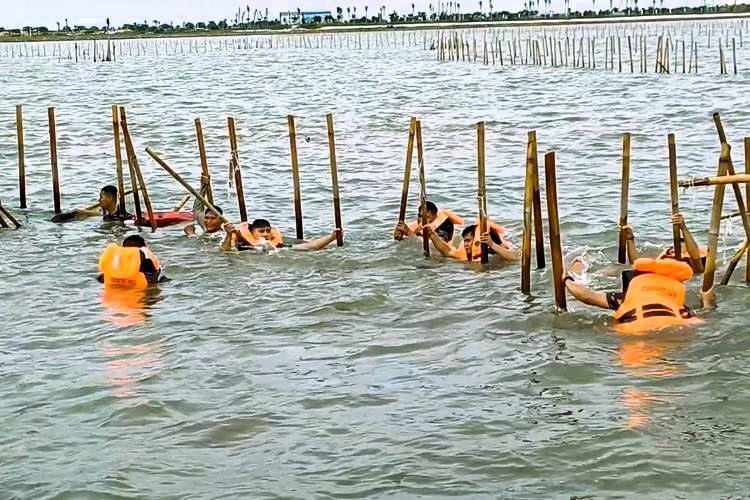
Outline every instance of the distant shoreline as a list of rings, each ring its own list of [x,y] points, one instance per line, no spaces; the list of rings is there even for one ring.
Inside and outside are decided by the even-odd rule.
[[[728,20],[750,18],[750,11],[740,13],[713,13],[627,16],[607,16],[564,18],[504,20],[496,21],[473,21],[379,24],[331,25],[309,28],[261,29],[255,30],[233,29],[205,30],[184,30],[168,32],[115,32],[108,37],[112,40],[142,40],[186,38],[258,36],[377,32],[498,28],[572,26],[607,24],[625,24],[644,23]],[[49,32],[45,34],[32,36],[22,35],[12,35],[0,36],[0,43],[59,42],[106,41],[106,34]]]

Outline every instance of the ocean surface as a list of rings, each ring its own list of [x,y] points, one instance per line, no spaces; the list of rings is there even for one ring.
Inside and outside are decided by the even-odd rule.
[[[551,290],[551,266],[532,272],[532,295],[521,295],[519,265],[484,270],[436,257],[424,259],[417,241],[394,242],[410,116],[422,119],[428,198],[472,221],[476,216],[476,122],[485,121],[489,216],[510,229],[510,241],[520,246],[527,132],[536,129],[540,154],[555,150],[564,259],[583,255],[590,264],[584,281],[597,290],[618,290],[616,265],[622,133],[632,132],[630,216],[642,255],[652,256],[671,241],[667,133],[676,133],[680,178],[715,176],[720,148],[711,114],[721,112],[738,170],[744,170],[743,138],[750,133],[748,46],[737,47],[740,73],[723,76],[707,60],[698,74],[647,74],[575,68],[440,62],[418,33],[407,43],[346,44],[357,35],[328,35],[321,47],[261,46],[240,41],[203,51],[203,42],[139,42],[152,48],[144,55],[122,53],[112,64],[52,56],[58,44],[47,44],[47,57],[0,57],[0,199],[25,225],[0,234],[0,498],[357,498],[361,497],[602,498],[744,498],[750,490],[747,466],[750,455],[750,344],[743,262],[700,327],[627,338],[613,332],[610,313],[569,300],[570,312],[556,313]],[[126,105],[131,132],[155,209],[170,210],[185,193],[144,151],[151,146],[197,187],[201,170],[192,120],[201,117],[217,203],[236,221],[238,204],[228,183],[229,146],[226,117],[235,117],[249,218],[266,217],[290,238],[295,231],[286,114],[296,115],[306,239],[330,233],[334,225],[325,115],[333,112],[346,246],[317,252],[283,251],[269,255],[223,254],[212,239],[186,238],[179,227],[142,232],[172,281],[136,299],[107,294],[95,279],[100,250],[138,230],[93,219],[53,225],[47,108],[55,106],[63,211],[96,203],[100,186],[116,182],[110,105]],[[698,187],[681,193],[681,210],[701,245],[706,243],[712,190]],[[18,210],[15,107],[24,104],[29,209]],[[722,228],[719,271],[743,238],[739,221]],[[419,197],[415,160],[408,214],[415,217]],[[700,279],[689,282],[690,304],[696,305]],[[728,189],[724,212],[737,209]]]

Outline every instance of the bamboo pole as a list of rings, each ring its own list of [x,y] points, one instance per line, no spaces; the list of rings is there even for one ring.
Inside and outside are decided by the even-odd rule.
[[[742,191],[737,183],[731,184],[738,207],[738,210],[741,214],[741,216],[746,238],[750,241],[750,222],[747,217],[746,209],[742,193]],[[722,121],[719,113],[715,111],[713,118],[721,143],[727,143],[727,140]],[[732,176],[736,174],[730,154],[726,164],[726,170],[725,174]]]
[[[0,217],[0,228],[9,228],[8,224],[7,223],[3,218],[1,214]]]
[[[143,195],[143,199],[149,220],[149,225],[154,233],[157,228],[152,206],[145,182],[141,172],[135,150],[129,130],[125,108],[120,106],[120,114],[121,126],[123,134],[128,162],[131,169],[131,175],[134,174],[137,181],[138,188]],[[142,215],[136,214],[136,224],[142,224]],[[140,212],[140,207],[136,204],[136,211]],[[136,188],[134,190],[134,199],[137,194]]]
[[[197,200],[201,202],[208,209],[212,212],[225,224],[230,222],[225,216],[220,213],[216,207],[191,186],[170,166],[154,151],[150,148],[146,148],[146,152],[165,170],[193,196]]]
[[[19,184],[19,205],[21,209],[27,209],[26,188],[25,155],[24,133],[23,120],[23,109],[21,105],[16,105],[16,124],[17,136],[18,158]]]
[[[487,231],[487,213],[486,190],[485,167],[485,123],[480,121],[477,125],[477,138],[478,176],[479,231],[481,236]],[[481,243],[481,263],[486,265],[489,261],[489,257],[488,252],[489,248],[487,244]]]
[[[545,156],[545,171],[548,215],[549,231],[552,259],[554,294],[556,306],[561,311],[567,311],[567,306],[565,288],[563,281],[563,272],[562,249],[560,235],[557,198],[556,169],[556,160],[554,152],[548,152]]]
[[[122,216],[124,216],[126,212],[126,197],[125,193],[123,169],[122,156],[120,137],[120,122],[119,109],[117,105],[113,105],[111,108],[113,129],[113,136],[115,156],[118,192],[118,200],[117,213]]]
[[[53,107],[48,108],[48,119],[50,142],[50,153],[52,177],[53,189],[53,194],[54,214],[61,214],[61,200],[58,167],[57,144],[55,110],[54,106]]]
[[[720,221],[724,198],[725,184],[718,184],[715,188],[712,208],[712,212],[708,243],[708,252],[703,281],[702,290],[705,292],[709,291],[714,285],[714,278],[716,265],[720,227]],[[719,164],[718,175],[723,176],[726,174],[731,150],[729,144],[723,143]]]
[[[618,250],[618,262],[622,264],[626,264],[627,254],[627,243],[626,234],[622,229],[628,222],[629,181],[630,171],[631,149],[631,133],[624,133],[622,140],[623,147],[622,156],[622,173],[621,188],[620,211],[619,221]]]
[[[336,156],[335,145],[335,138],[333,116],[332,112],[326,115],[327,123],[329,150],[333,197],[335,227],[339,230],[343,229],[340,203]],[[343,246],[343,236],[340,230],[337,235],[337,246]]]
[[[420,188],[420,201],[421,225],[424,227],[428,225],[426,204],[427,200],[425,167],[424,163],[421,121],[417,120],[416,125],[416,136],[418,163]],[[429,257],[430,255],[429,237],[426,232],[427,231],[422,230],[423,248],[424,257]]]
[[[291,160],[293,183],[294,205],[296,232],[296,236],[298,240],[304,239],[303,226],[303,220],[299,171],[296,132],[295,119],[293,115],[287,115],[289,135]]]
[[[229,116],[227,120],[229,134],[231,154],[231,165],[237,194],[239,211],[241,222],[246,222],[248,221],[241,170],[239,160],[234,117]]]
[[[412,117],[410,121],[405,167],[401,198],[399,211],[398,222],[403,222],[405,221],[410,181],[414,147],[414,141],[416,130],[416,118]]]
[[[17,229],[21,227],[23,226],[18,222],[18,221],[12,214],[12,213],[3,206],[1,200],[0,203],[0,213],[2,213],[16,228]],[[5,227],[9,227],[5,223],[5,221],[3,221],[3,226]],[[1,217],[0,217],[1,220],[3,218]]]
[[[537,265],[537,269],[543,269],[546,267],[544,250],[544,233],[542,215],[539,174],[537,136],[535,131],[528,132],[528,139],[531,143],[532,163],[532,196],[533,218],[535,238],[535,246]]]
[[[203,176],[207,178],[206,193],[206,199],[212,204],[214,203],[212,185],[211,176],[206,154],[202,124],[200,118],[196,118],[195,123],[196,135],[200,158],[201,164],[201,169]]]
[[[725,175],[713,177],[696,178],[679,181],[677,186],[685,188],[709,186],[713,186],[733,184],[745,184],[750,183],[750,174],[736,174],[734,175]]]
[[[531,132],[529,132],[529,140],[527,144],[526,172],[525,177],[524,202],[523,215],[523,230],[521,260],[521,292],[526,295],[530,295],[531,281],[531,239],[532,231],[533,195],[533,187],[534,183],[533,174],[533,169],[534,157],[532,153],[532,149]]]
[[[671,205],[671,210],[673,216],[679,213],[679,197],[677,185],[677,167],[676,150],[675,135],[671,133],[668,136],[669,166],[670,183]],[[681,260],[682,256],[681,237],[681,229],[679,224],[673,224],[673,249],[676,260]]]

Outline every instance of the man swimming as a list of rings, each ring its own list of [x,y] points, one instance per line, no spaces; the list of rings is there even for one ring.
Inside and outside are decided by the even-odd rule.
[[[97,277],[98,281],[108,286],[128,288],[145,288],[151,285],[170,280],[162,275],[160,262],[147,246],[143,237],[139,235],[131,235],[124,239],[121,245],[111,244],[103,251],[99,261],[99,270],[101,274]],[[137,248],[137,252],[132,250]]]
[[[478,225],[471,225],[462,230],[462,239],[457,248],[453,248],[428,227],[427,231],[433,244],[443,256],[467,262],[478,262],[481,258],[481,245],[485,243],[488,247],[488,255],[493,256],[493,261],[510,262],[519,260],[520,256],[518,251],[512,249],[509,243],[505,242],[502,238],[505,234],[505,229],[494,223],[488,221],[488,231],[483,234],[479,235]]]
[[[425,205],[427,213],[427,221],[433,231],[445,242],[451,244],[454,237],[455,225],[461,225],[464,223],[463,219],[448,209],[440,210],[433,202],[427,201]],[[394,231],[394,240],[399,241],[412,236],[422,236],[422,211],[420,206],[417,220],[408,225],[402,221],[399,221]]]
[[[338,235],[343,233],[341,229],[335,229],[330,235],[306,242],[292,245],[284,244],[283,237],[279,230],[272,227],[269,221],[265,219],[256,219],[251,224],[243,223],[236,226],[232,224],[224,224],[226,235],[221,245],[222,250],[226,251],[243,250],[265,251],[283,248],[290,248],[294,250],[321,250],[336,240]]]

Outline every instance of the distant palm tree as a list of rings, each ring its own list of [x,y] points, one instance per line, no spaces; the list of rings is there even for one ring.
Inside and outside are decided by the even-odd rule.
[[[157,20],[153,20],[154,26],[154,27],[158,27],[159,23],[159,21]]]
[[[414,17],[415,13],[415,4],[413,3],[411,4],[412,8],[412,17]]]
[[[357,7],[355,5],[353,8],[353,16],[355,19],[356,21],[356,11]]]
[[[638,0],[633,0],[635,7],[636,12],[638,12]]]
[[[596,0],[592,0],[592,8],[594,12],[596,12],[595,3]]]
[[[349,7],[347,7],[347,20],[351,20],[351,8]]]
[[[60,21],[56,22],[57,26],[57,30],[59,33],[60,29],[60,22],[58,22]]]
[[[368,18],[368,7],[369,6],[365,5],[365,17],[367,21]]]
[[[660,9],[663,9],[663,0],[659,0],[660,5]],[[735,4],[736,2],[736,0],[735,0]]]
[[[479,11],[481,12],[483,7],[483,3],[482,0],[479,0]]]
[[[610,9],[609,9],[611,13],[613,10],[613,0],[610,0]]]

